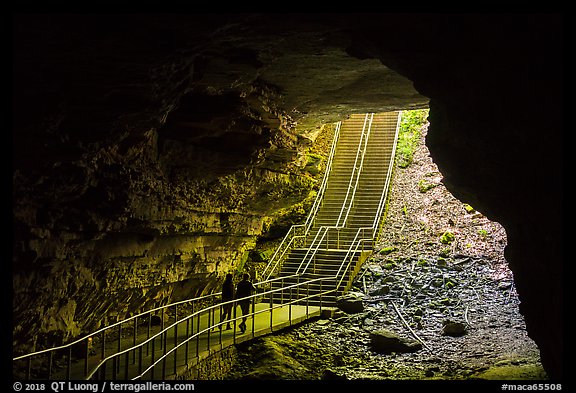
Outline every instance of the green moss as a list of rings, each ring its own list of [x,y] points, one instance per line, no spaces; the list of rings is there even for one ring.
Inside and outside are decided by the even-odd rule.
[[[390,253],[398,250],[397,247],[390,246],[388,247],[383,248],[378,252],[382,255],[386,255]]]
[[[404,216],[407,217],[408,215],[408,209],[406,204],[404,204],[402,210]]]
[[[440,242],[443,244],[449,244],[455,240],[455,237],[451,232],[447,231],[443,233],[440,238]]]
[[[437,186],[439,185],[437,183],[433,183],[425,179],[421,179],[418,183],[418,190],[422,193],[424,193]]]
[[[516,364],[497,365],[493,366],[479,374],[475,376],[476,378],[490,380],[543,380],[547,379],[546,373],[540,364],[536,363],[529,363],[527,364],[522,364],[514,365]]]
[[[420,140],[422,127],[426,124],[429,110],[427,109],[420,110],[403,111],[401,116],[397,147],[396,150],[396,159],[400,168],[405,168],[412,163],[414,154],[418,146]]]
[[[474,213],[475,211],[475,209],[471,206],[468,204],[464,204],[463,206],[467,213]]]
[[[322,166],[324,158],[322,155],[314,153],[308,153],[307,156],[307,161],[304,167],[304,171],[306,171],[312,175],[315,176],[321,173],[322,169]]]

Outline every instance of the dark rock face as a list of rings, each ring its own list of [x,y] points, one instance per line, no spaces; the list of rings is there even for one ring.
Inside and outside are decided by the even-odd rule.
[[[452,193],[506,228],[508,240],[507,259],[513,271],[529,333],[540,348],[544,367],[552,378],[562,377],[563,320],[562,189],[562,51],[563,19],[556,15],[323,14],[297,15],[270,14],[152,15],[36,15],[14,16],[13,231],[14,345],[24,351],[81,334],[105,322],[156,305],[214,290],[229,270],[241,269],[251,251],[274,227],[278,237],[290,222],[299,220],[313,196],[315,177],[305,171],[309,149],[320,144],[323,124],[339,120],[352,113],[431,107],[428,146]]]

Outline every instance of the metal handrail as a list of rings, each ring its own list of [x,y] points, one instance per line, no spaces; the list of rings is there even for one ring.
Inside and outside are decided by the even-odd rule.
[[[399,130],[401,122],[402,111],[398,111],[398,115],[396,128],[391,156],[391,161],[389,164],[384,188],[385,192],[382,193],[377,212],[375,219],[372,226],[375,230],[377,227],[384,209],[386,198],[387,200],[388,191],[392,175],[394,165],[397,143],[399,135]]]
[[[341,122],[337,122],[327,163],[322,182],[311,209],[304,224],[298,224],[292,225],[266,266],[262,273],[262,277],[269,278],[276,269],[279,263],[283,258],[296,236],[292,232],[296,233],[296,228],[304,227],[304,234],[298,237],[306,237],[309,231],[315,216],[320,206],[327,186],[329,174],[330,174],[333,161],[340,132]],[[290,238],[287,245],[283,247],[284,243]]]
[[[234,304],[241,300],[245,300],[250,299],[254,301],[257,297],[261,297],[265,295],[270,295],[276,292],[284,291],[303,286],[309,287],[310,283],[326,280],[333,280],[338,278],[335,275],[330,277],[321,277],[290,285],[268,290],[261,293],[257,293],[241,298],[219,303],[199,310],[179,320],[174,322],[146,340],[123,350],[110,355],[100,361],[96,367],[85,377],[86,381],[92,379],[101,368],[109,362],[123,355],[136,350],[150,343],[154,340],[161,337],[180,324],[196,317],[204,313],[208,313],[227,304]],[[264,310],[255,311],[245,315],[235,317],[231,320],[221,321],[216,324],[210,325],[203,329],[198,331],[190,336],[157,359],[143,373],[131,379],[136,379],[140,378],[147,372],[165,358],[182,345],[202,334],[211,330],[220,325],[254,315],[285,306],[287,304],[291,304],[332,292],[337,289],[333,288],[319,294],[309,295],[309,289],[307,292],[308,297],[294,299],[287,303],[276,305]],[[272,279],[260,284],[301,276],[297,274]]]
[[[305,234],[307,234],[310,228],[323,199],[323,196],[327,187],[328,179],[329,178],[338,140],[339,140],[340,131],[341,127],[341,122],[337,122],[332,144],[324,174],[320,188],[313,205],[310,211],[304,224],[306,228]]]
[[[88,338],[99,334],[133,320],[135,320],[164,309],[187,303],[204,300],[209,298],[221,296],[221,292],[219,292],[184,300],[157,307],[138,314],[114,323],[105,327],[101,328],[78,339],[69,343],[62,345],[37,351],[23,355],[17,356],[12,359],[14,361],[25,359],[34,356],[40,355],[51,352],[69,348],[78,344],[79,344]]]
[[[319,249],[322,242],[330,229],[334,229],[339,230],[345,227],[346,222],[353,203],[357,187],[361,174],[367,146],[372,124],[374,113],[367,113],[365,116],[363,127],[356,154],[355,160],[349,182],[346,195],[342,204],[338,218],[335,226],[323,226],[319,227],[318,231],[300,264],[297,269],[297,273],[303,274],[307,269]],[[321,232],[323,234],[315,247],[314,245]],[[345,209],[346,213],[343,221],[339,222]],[[299,271],[307,258],[308,260],[303,270]],[[308,258],[311,248],[313,254]],[[348,203],[351,188],[352,194]],[[360,158],[360,164],[357,163]]]
[[[336,226],[344,226],[348,216],[348,212],[346,215],[343,222],[339,223],[344,210],[350,211],[350,207],[353,201],[356,189],[361,172],[367,144],[372,125],[373,113],[369,114],[367,113],[365,116],[363,127],[353,167],[346,195],[336,222]],[[349,203],[348,204],[348,199],[351,187],[353,189],[353,193]],[[360,153],[361,157],[360,166],[357,166]],[[368,128],[366,131],[366,124],[370,115]],[[352,186],[353,179],[356,179],[356,184]],[[364,141],[364,146],[362,146],[362,141]]]

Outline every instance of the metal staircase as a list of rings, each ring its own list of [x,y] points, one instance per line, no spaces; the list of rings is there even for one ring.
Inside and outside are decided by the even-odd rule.
[[[341,124],[336,148],[323,199],[307,233],[301,235],[304,239],[302,247],[294,247],[288,253],[277,276],[281,279],[274,282],[271,287],[277,289],[324,277],[332,279],[318,281],[308,284],[304,289],[299,284],[297,293],[280,291],[274,293],[272,301],[281,303],[288,299],[298,298],[301,293],[306,293],[307,298],[306,303],[312,305],[333,305],[336,298],[348,289],[359,267],[372,248],[374,239],[377,233],[385,203],[392,168],[399,121],[399,111],[379,114],[353,115]],[[336,290],[330,293],[320,296],[330,285]]]

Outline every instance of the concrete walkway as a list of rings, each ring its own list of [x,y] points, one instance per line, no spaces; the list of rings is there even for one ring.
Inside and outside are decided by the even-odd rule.
[[[299,305],[289,305],[258,303],[254,307],[254,314],[248,316],[246,323],[247,327],[245,332],[241,333],[238,326],[242,319],[240,308],[237,306],[235,322],[228,331],[224,322],[222,330],[214,326],[214,316],[205,314],[188,321],[179,322],[175,329],[171,328],[164,334],[134,350],[127,351],[118,357],[109,357],[115,353],[124,351],[133,346],[133,338],[122,339],[119,345],[117,339],[106,344],[105,355],[106,361],[103,365],[101,353],[88,357],[88,364],[82,359],[72,364],[69,372],[65,369],[53,374],[50,379],[63,380],[86,380],[86,368],[89,375],[93,374],[92,379],[119,380],[130,380],[139,377],[143,380],[161,380],[172,379],[190,374],[190,369],[197,366],[208,357],[230,346],[298,324],[309,319],[332,314],[334,308]],[[140,333],[135,342],[141,343],[148,339],[147,333]],[[100,364],[99,370],[95,373],[92,372]],[[156,334],[161,329],[157,328],[152,334]],[[219,322],[218,315],[215,323]]]

